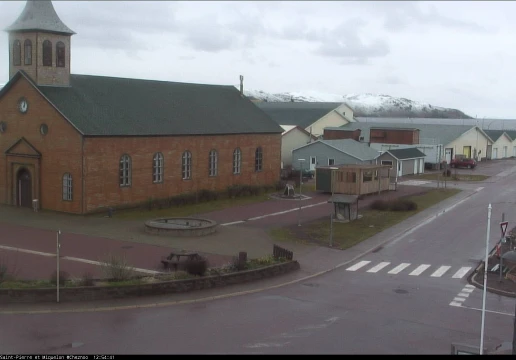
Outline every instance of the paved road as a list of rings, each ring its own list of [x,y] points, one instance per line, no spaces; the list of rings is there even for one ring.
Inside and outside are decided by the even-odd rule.
[[[258,293],[208,302],[162,308],[139,309],[85,314],[81,313],[26,315],[2,315],[0,330],[0,347],[3,353],[63,353],[76,354],[99,353],[236,353],[289,354],[294,353],[447,354],[453,341],[478,345],[480,336],[480,290],[467,287],[466,272],[477,264],[484,253],[488,201],[493,203],[492,247],[500,233],[497,225],[503,211],[508,221],[516,221],[513,200],[516,194],[511,185],[516,179],[516,174],[508,172],[491,183],[486,183],[483,189],[442,216],[347,266],[308,281]],[[490,294],[487,301],[489,312],[486,317],[486,345],[492,345],[512,339],[514,299],[506,299]],[[449,305],[462,293],[470,294],[460,307]]]

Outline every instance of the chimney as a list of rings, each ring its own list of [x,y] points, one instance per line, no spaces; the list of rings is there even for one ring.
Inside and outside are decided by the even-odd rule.
[[[244,96],[243,86],[243,82],[244,78],[243,75],[240,75],[240,92],[241,96]]]

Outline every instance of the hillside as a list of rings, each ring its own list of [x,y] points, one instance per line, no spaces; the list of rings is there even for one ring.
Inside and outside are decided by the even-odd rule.
[[[262,91],[250,90],[244,91],[245,95],[258,101],[281,102],[286,102],[290,101],[299,102],[345,102],[353,108],[355,117],[387,117],[436,118],[471,119],[473,118],[456,109],[445,108],[419,102],[404,98],[398,98],[387,95],[363,94],[335,95],[337,94],[287,92],[273,94]]]

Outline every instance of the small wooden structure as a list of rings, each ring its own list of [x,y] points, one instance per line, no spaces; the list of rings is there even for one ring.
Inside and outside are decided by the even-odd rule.
[[[351,221],[359,218],[358,211],[358,195],[350,195],[334,194],[327,203],[333,203],[334,207],[334,212],[333,221]]]
[[[316,168],[316,190],[321,191],[352,195],[364,195],[374,193],[380,194],[383,191],[387,191],[392,188],[391,184],[392,170],[389,165],[363,164],[355,165],[341,165],[320,167]]]

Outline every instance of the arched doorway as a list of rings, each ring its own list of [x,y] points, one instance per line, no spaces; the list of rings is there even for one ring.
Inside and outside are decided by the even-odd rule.
[[[17,205],[25,207],[32,207],[32,180],[30,172],[25,168],[23,168],[18,171],[17,176]]]

